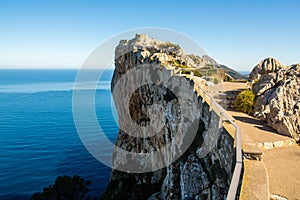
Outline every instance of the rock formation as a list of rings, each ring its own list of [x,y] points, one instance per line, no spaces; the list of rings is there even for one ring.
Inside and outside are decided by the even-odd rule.
[[[133,137],[130,133],[134,129],[125,131],[120,129],[115,145],[129,152],[140,153],[147,153],[155,151],[172,142],[176,136],[181,134],[182,139],[168,155],[180,153],[182,154],[176,161],[163,168],[145,173],[128,173],[117,170],[112,170],[110,182],[102,199],[212,199],[225,199],[229,186],[233,170],[234,156],[233,138],[219,125],[219,119],[217,115],[210,111],[208,106],[193,90],[193,82],[188,82],[180,91],[189,97],[186,99],[190,106],[183,107],[174,92],[163,86],[157,78],[160,74],[153,71],[151,77],[142,77],[151,79],[154,83],[142,85],[133,92],[129,101],[130,118],[141,126],[151,123],[151,114],[163,119],[162,129],[156,135],[146,138]],[[155,64],[161,67],[162,72],[180,67],[198,67],[203,64],[200,56],[190,56],[184,53],[179,46],[167,42],[163,42],[150,38],[146,35],[137,35],[133,40],[121,40],[115,51],[115,70],[112,81],[112,92],[116,89],[118,82],[131,70],[146,64]],[[211,151],[203,156],[200,148],[205,138],[221,132],[223,133],[211,147]],[[126,162],[128,157],[114,154],[113,166],[119,166]],[[133,84],[138,78],[134,77],[121,86],[119,97],[126,96],[124,88]],[[192,113],[193,120],[186,120],[181,125],[182,113]],[[185,152],[180,152],[186,138],[192,143]],[[128,119],[122,117],[118,108],[119,124],[126,124]],[[184,83],[185,77],[179,77],[175,80]],[[195,130],[189,130],[193,123],[198,124]],[[195,137],[189,138],[191,131],[196,131]],[[144,166],[151,164],[147,159]],[[154,106],[160,105],[161,109]],[[195,102],[197,107],[192,106]],[[186,129],[186,133],[181,132]],[[156,162],[161,162],[160,158]]]
[[[290,136],[299,142],[300,136],[300,64],[286,67],[273,58],[267,58],[254,67],[250,75],[250,79],[253,84],[253,91],[257,96],[253,112],[254,116],[267,122],[267,124],[276,129],[278,133]]]

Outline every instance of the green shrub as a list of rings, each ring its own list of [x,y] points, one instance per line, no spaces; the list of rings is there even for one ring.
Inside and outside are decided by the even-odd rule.
[[[202,75],[198,70],[194,70],[196,71],[193,71],[194,75],[195,76],[202,77]]]
[[[220,79],[217,74],[214,74],[212,75],[213,79],[213,83],[215,84],[219,84],[220,83]]]
[[[175,58],[177,54],[175,53],[177,52],[171,52],[171,55]]]
[[[90,186],[92,182],[88,180],[84,180],[82,177],[74,175],[73,177],[68,176],[64,175],[66,176],[58,176],[54,184],[51,184],[48,188],[44,188],[42,193],[34,193],[31,198],[31,200],[35,200],[56,199],[90,199],[92,198],[88,195],[89,191],[88,186]]]
[[[176,67],[179,68],[189,68],[189,67],[180,63],[179,60],[172,60],[168,63],[171,63],[171,65]]]
[[[191,74],[191,71],[189,70],[181,70],[181,73],[184,74],[189,74],[187,75]]]
[[[231,82],[242,83],[247,83],[247,80],[245,79],[238,79]]]
[[[227,82],[231,82],[234,81],[233,77],[232,77],[229,75],[225,73],[225,75],[223,81]]]
[[[178,60],[171,60],[171,64],[175,66],[175,67],[179,67],[180,64]]]
[[[249,114],[253,112],[252,111],[255,101],[255,95],[252,90],[247,89],[249,90],[245,90],[241,92],[240,92],[236,98],[235,103],[235,107],[238,111]]]

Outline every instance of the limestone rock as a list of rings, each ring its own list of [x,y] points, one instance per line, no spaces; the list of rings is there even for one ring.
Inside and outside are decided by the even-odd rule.
[[[187,198],[187,197],[191,198],[197,195],[200,191],[209,187],[210,182],[209,178],[202,168],[200,161],[196,156],[192,155],[190,155],[187,160],[186,162],[182,163],[181,167],[181,171],[180,182],[182,194],[181,195],[182,199]]]
[[[288,199],[279,195],[275,194],[271,194],[270,197],[271,200],[288,200]]]
[[[262,76],[271,72],[275,72],[285,67],[280,63],[280,62],[273,58],[268,58],[263,60],[259,63],[259,64],[255,66],[251,73],[250,72],[249,78],[252,82],[259,79]]]
[[[253,87],[253,91],[257,96],[258,94],[258,96],[262,94],[273,87],[274,87],[275,83],[274,76],[276,75],[273,73],[269,73],[271,74],[266,74],[262,76],[258,79],[258,81]]]
[[[205,158],[195,156],[198,149],[202,146],[203,137],[207,134],[218,133],[222,131],[219,127],[219,117],[215,114],[211,115],[208,105],[203,102],[193,90],[193,83],[189,81],[179,91],[186,99],[188,106],[181,106],[176,96],[166,87],[159,83],[154,84],[160,74],[152,73],[150,77],[142,77],[145,79],[151,79],[153,83],[143,85],[134,90],[129,101],[129,106],[130,118],[137,124],[144,126],[151,123],[150,116],[155,116],[162,120],[162,129],[154,136],[142,138],[133,136],[129,134],[135,132],[135,129],[127,130],[120,129],[117,140],[115,145],[128,152],[137,153],[146,153],[155,151],[171,143],[175,135],[180,135],[182,136],[171,151],[167,152],[167,159],[175,154],[179,154],[182,156],[169,165],[161,169],[145,173],[128,173],[116,170],[112,170],[110,182],[102,199],[148,199],[152,200],[157,199],[209,199],[213,197],[225,199],[232,174],[232,169],[234,146],[232,138],[227,138],[220,137],[220,141],[216,141],[212,145],[213,153],[209,153]],[[118,81],[128,72],[143,65],[155,63],[160,66],[160,70],[164,72],[175,68],[174,63],[191,67],[200,67],[209,59],[198,56],[192,56],[185,54],[183,50],[177,45],[150,38],[146,35],[136,35],[136,37],[130,40],[122,40],[116,48],[115,54],[115,69],[112,81],[112,90],[114,91],[118,85]],[[122,154],[116,154],[113,158],[113,166],[121,166],[126,163],[128,158]],[[126,82],[119,91],[121,99],[127,95],[124,91],[125,86],[128,87],[135,84],[136,76]],[[188,137],[190,133],[189,128],[195,121],[199,123],[195,138]],[[157,160],[146,160],[138,167],[145,167],[164,161],[162,157]],[[185,152],[181,149],[184,144],[183,138],[188,138],[192,143]],[[182,113],[192,113],[192,120],[183,117],[185,123],[180,123]],[[121,118],[119,109],[119,125],[127,124],[128,118]],[[187,80],[183,77],[177,77],[176,81]],[[142,133],[150,132],[146,130]],[[217,144],[222,144],[219,148]],[[194,108],[192,104],[196,104]]]
[[[273,58],[269,58],[259,63],[253,70],[250,75],[250,78],[253,83],[256,82],[253,86],[253,91],[257,96],[253,112],[254,116],[267,122],[267,124],[276,129],[279,133],[293,137],[297,142],[300,138],[300,65],[293,65],[289,67],[285,67]]]

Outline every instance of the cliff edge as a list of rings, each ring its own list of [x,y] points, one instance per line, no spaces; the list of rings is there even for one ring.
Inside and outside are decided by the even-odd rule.
[[[208,59],[198,56],[185,54],[179,46],[168,42],[164,42],[150,38],[146,35],[138,35],[130,40],[122,40],[116,48],[115,53],[115,69],[112,81],[112,91],[118,93],[113,97],[117,106],[119,100],[128,96],[126,88],[137,83],[139,77],[135,76],[119,84],[133,69],[139,69],[146,65],[145,71],[150,70],[150,76],[142,76],[142,80],[149,79],[150,83],[141,85],[133,91],[128,100],[129,117],[123,117],[121,107],[117,107],[119,118],[119,124],[127,126],[119,130],[118,136],[115,146],[131,153],[144,154],[156,152],[171,143],[171,150],[165,152],[167,156],[158,156],[156,160],[146,159],[140,162],[139,173],[129,173],[117,169],[128,161],[128,157],[115,151],[113,158],[113,168],[108,188],[101,199],[199,199],[225,199],[230,183],[234,167],[234,140],[219,124],[220,119],[198,95],[193,89],[193,82],[188,80],[184,77],[171,77],[172,85],[180,84],[180,88],[174,87],[173,91],[160,82],[159,77],[163,74],[168,74],[170,70],[194,68],[200,68],[206,65]],[[141,127],[151,124],[152,116],[163,119],[161,124],[156,125],[162,128],[154,135],[142,138],[134,136],[137,132],[144,135],[149,133],[146,128],[139,132],[128,123],[131,119],[136,124]],[[219,136],[211,146],[210,151],[204,154],[200,149],[206,137],[213,136],[215,133]],[[176,158],[174,162],[156,170],[143,173],[142,170],[170,159]],[[187,104],[182,104],[177,94],[181,95]],[[153,71],[149,66],[159,66]],[[185,150],[185,142],[191,142]],[[179,135],[180,139],[174,142]],[[191,117],[186,118],[185,114]]]

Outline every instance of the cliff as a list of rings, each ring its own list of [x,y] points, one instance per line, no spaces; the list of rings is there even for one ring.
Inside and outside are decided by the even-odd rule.
[[[113,157],[113,164],[114,168],[111,173],[110,183],[101,199],[225,199],[230,183],[234,167],[234,140],[220,124],[220,119],[218,115],[210,110],[209,106],[193,89],[193,83],[184,77],[173,76],[171,71],[180,68],[202,68],[208,60],[198,56],[185,54],[181,48],[177,45],[150,38],[146,35],[137,35],[132,40],[122,40],[116,48],[115,53],[115,69],[112,81],[112,90],[114,99],[118,112],[120,128]]]
[[[250,79],[253,84],[253,92],[257,95],[253,112],[254,116],[268,123],[272,127],[276,129],[281,134],[291,136],[298,142],[300,138],[300,64],[296,64],[291,66],[283,66],[280,62],[273,58],[267,58],[254,67],[250,75]]]

